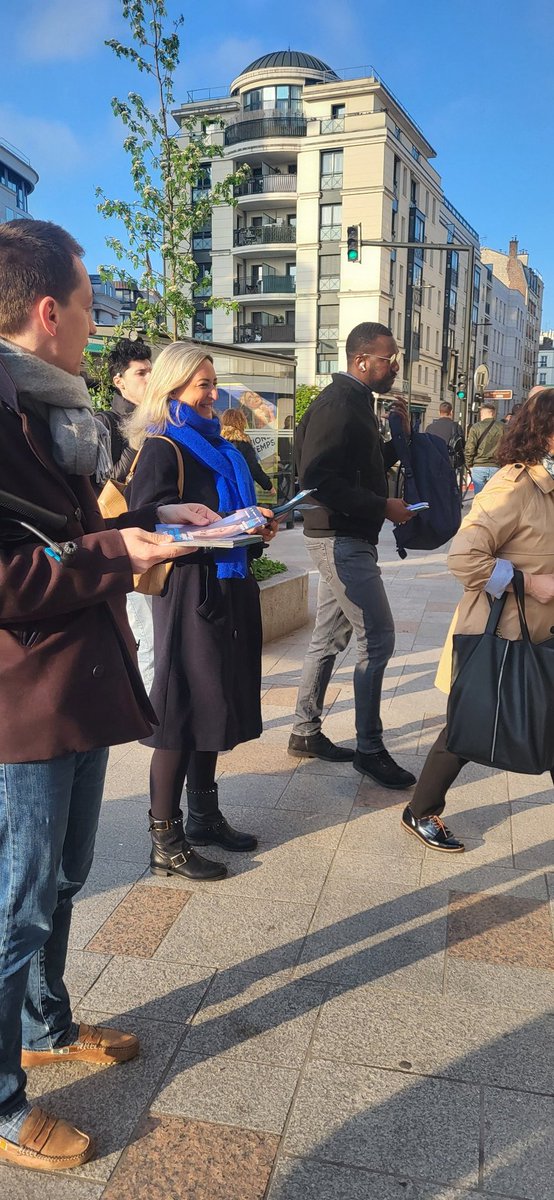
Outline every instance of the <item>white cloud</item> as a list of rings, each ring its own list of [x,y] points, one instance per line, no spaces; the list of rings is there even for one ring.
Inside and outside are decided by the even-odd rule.
[[[85,57],[96,49],[100,40],[108,36],[113,28],[117,10],[115,0],[95,0],[93,6],[84,0],[33,0],[19,31],[19,50],[25,59],[37,62],[74,61]]]
[[[72,172],[85,161],[85,147],[68,125],[61,121],[32,116],[25,116],[7,104],[0,104],[0,129],[2,137],[19,149],[30,161],[39,174],[51,174],[54,169],[57,174]]]

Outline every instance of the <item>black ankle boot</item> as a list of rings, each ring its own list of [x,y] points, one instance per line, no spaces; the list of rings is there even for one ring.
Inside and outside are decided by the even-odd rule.
[[[152,841],[150,864],[151,873],[155,875],[175,875],[196,881],[209,881],[224,878],[228,873],[225,865],[205,859],[194,851],[185,837],[181,811],[178,817],[167,821],[156,821],[149,812],[150,823],[149,827]]]
[[[191,789],[187,787],[188,815],[186,826],[186,837],[192,845],[198,846],[217,845],[227,850],[239,852],[254,850],[258,843],[255,836],[237,831],[231,827],[219,809],[218,800],[218,787],[215,783],[211,788],[203,790]]]

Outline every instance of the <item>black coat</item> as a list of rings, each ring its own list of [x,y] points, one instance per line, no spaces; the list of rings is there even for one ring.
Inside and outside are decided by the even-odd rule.
[[[263,470],[253,445],[250,441],[234,441],[230,444],[242,454],[249,468],[251,474],[256,483],[265,491],[270,491],[272,484],[272,480]]]
[[[125,400],[117,391],[113,397],[111,410],[97,411],[96,415],[109,431],[111,443],[111,454],[113,466],[112,478],[124,484],[136,455],[123,433],[122,428],[125,421],[133,412],[136,407],[130,402]]]
[[[374,409],[374,397],[370,389],[349,375],[337,373],[332,382],[310,405],[299,424],[296,441],[298,473],[301,487],[315,489],[314,506],[304,512],[304,533],[310,537],[352,536],[376,544],[384,520],[388,491],[386,471],[398,459],[392,443],[382,443]]]
[[[260,736],[262,730],[260,697],[262,632],[258,584],[251,575],[244,580],[218,580],[211,552],[200,552],[177,561],[171,571],[165,595],[153,598],[155,674],[150,697],[160,724],[145,744],[159,748],[221,751],[233,748],[237,744]],[[174,446],[157,438],[145,441],[127,497],[129,507],[136,507],[141,496],[159,504],[179,501],[177,464]],[[218,498],[213,473],[181,447],[177,447],[183,458],[185,486],[182,499],[218,509]]]

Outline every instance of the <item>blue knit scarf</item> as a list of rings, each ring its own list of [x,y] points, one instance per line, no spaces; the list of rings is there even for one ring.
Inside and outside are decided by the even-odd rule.
[[[256,494],[251,473],[241,453],[220,435],[220,423],[217,418],[207,419],[202,417],[189,405],[172,400],[169,405],[169,419],[162,431],[164,435],[181,445],[197,460],[213,472],[219,500],[219,508],[222,513],[229,513],[256,503]],[[217,576],[221,579],[246,578],[248,574],[248,559],[246,549],[214,551],[214,558],[217,568]]]

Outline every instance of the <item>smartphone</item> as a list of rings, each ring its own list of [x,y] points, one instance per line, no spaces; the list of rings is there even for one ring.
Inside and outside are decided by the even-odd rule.
[[[430,506],[428,502],[420,502],[408,505],[408,511],[415,513],[423,511],[428,510]]]

